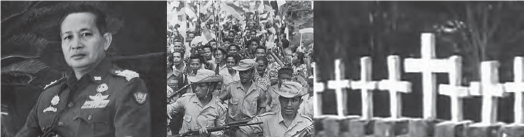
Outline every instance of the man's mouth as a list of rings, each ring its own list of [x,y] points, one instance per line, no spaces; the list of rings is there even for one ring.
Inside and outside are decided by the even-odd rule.
[[[84,58],[86,55],[87,54],[81,53],[78,53],[74,54],[70,57],[73,59],[75,59],[75,60]]]

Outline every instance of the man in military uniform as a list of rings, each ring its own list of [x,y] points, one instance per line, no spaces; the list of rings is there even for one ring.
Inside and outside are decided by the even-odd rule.
[[[199,69],[197,74],[192,76],[188,76],[188,80],[192,83],[194,93],[186,93],[174,103],[167,106],[167,112],[170,117],[175,114],[184,113],[183,118],[182,129],[178,132],[181,134],[185,133],[189,131],[199,131],[202,136],[208,136],[209,134],[205,128],[212,127],[217,127],[225,125],[226,113],[226,108],[221,103],[217,96],[213,96],[212,92],[219,87],[218,83],[222,81],[222,76],[216,75],[214,71],[203,69]],[[223,131],[217,131],[210,134],[212,136],[223,136]]]
[[[67,76],[48,85],[44,89],[37,102],[31,111],[23,128],[18,132],[17,137],[46,137],[50,136],[73,137],[144,137],[151,136],[150,121],[150,108],[147,90],[144,81],[140,79],[138,73],[128,70],[124,70],[112,65],[110,59],[106,57],[105,51],[109,48],[112,40],[112,34],[106,31],[105,15],[99,10],[91,6],[82,5],[75,7],[61,20],[60,31],[62,51],[66,62],[72,69]]]
[[[264,113],[267,102],[266,102],[266,90],[254,82],[254,67],[256,66],[256,62],[252,59],[245,59],[240,61],[238,65],[232,68],[239,71],[240,77],[240,81],[236,81],[231,83],[224,88],[223,87],[222,91],[219,96],[222,101],[229,100],[228,105],[228,116],[226,121],[228,123],[246,120],[250,120],[257,115]],[[231,133],[233,133],[237,130],[232,128]]]
[[[264,122],[260,125],[255,125],[240,127],[240,130],[236,132],[238,136],[253,136],[262,133],[264,137],[296,137],[311,136],[314,134],[313,127],[313,122],[311,118],[305,115],[298,112],[299,106],[303,102],[302,95],[308,94],[302,89],[302,85],[296,82],[287,81],[282,83],[279,90],[275,91],[279,96],[280,106],[281,104],[281,110],[278,112],[270,112],[262,114],[256,117],[251,121],[247,123]]]

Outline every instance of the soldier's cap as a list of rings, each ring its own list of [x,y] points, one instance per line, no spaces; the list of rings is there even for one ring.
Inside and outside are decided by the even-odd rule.
[[[293,98],[305,95],[307,94],[303,88],[303,87],[300,83],[291,81],[286,81],[282,83],[282,84],[278,91],[277,89],[275,92],[279,95],[285,98]]]
[[[253,59],[242,59],[244,60],[240,60],[238,65],[236,66],[231,67],[235,70],[240,71],[244,71],[254,68],[257,64],[255,60]]]
[[[189,82],[194,83],[198,83],[215,82],[221,82],[222,80],[222,76],[218,75],[215,75],[215,72],[211,70],[203,69],[199,69],[196,74],[197,75],[188,75],[187,78]]]

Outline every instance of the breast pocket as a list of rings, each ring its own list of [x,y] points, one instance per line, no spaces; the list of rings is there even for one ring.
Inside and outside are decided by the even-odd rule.
[[[109,137],[114,135],[114,129],[111,125],[112,122],[109,112],[102,111],[98,111],[96,112],[92,112],[82,113],[82,112],[74,119],[78,121],[79,125],[77,130],[78,132],[77,136],[80,137]]]
[[[239,103],[238,99],[230,99],[229,104],[229,112],[228,112],[231,118],[232,117],[236,117],[240,112],[238,111],[240,111],[239,107]]]

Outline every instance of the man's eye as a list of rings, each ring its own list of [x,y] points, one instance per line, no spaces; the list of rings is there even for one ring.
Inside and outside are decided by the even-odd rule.
[[[69,36],[65,36],[64,35],[63,40],[68,40],[72,38],[72,36],[68,35]]]
[[[83,33],[82,36],[92,36],[92,33]]]

